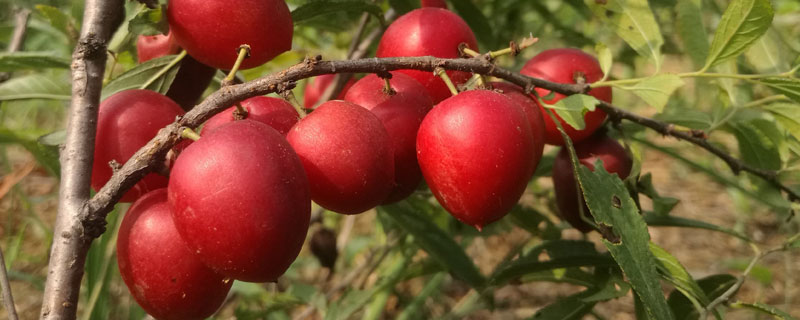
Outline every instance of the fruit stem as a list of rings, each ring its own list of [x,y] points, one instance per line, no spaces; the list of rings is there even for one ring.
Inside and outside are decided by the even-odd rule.
[[[235,105],[236,109],[233,112],[233,116],[235,120],[241,120],[246,119],[248,115],[248,111],[242,106],[240,102],[237,102]]]
[[[397,93],[392,87],[389,78],[383,78],[384,82],[384,85],[383,92],[390,96],[394,95]]]
[[[187,54],[185,50],[182,50],[170,63],[163,67],[155,74],[139,87],[139,89],[146,89],[159,78],[165,74],[172,68],[180,62]]]
[[[480,53],[469,48],[465,46],[462,49],[463,53],[472,57],[477,57],[481,55]]]
[[[434,74],[442,78],[442,79],[445,83],[453,96],[457,95],[459,93],[456,87],[443,68],[439,67],[438,67],[434,69]]]
[[[304,107],[299,103],[294,94],[291,90],[286,90],[279,93],[283,99],[290,103],[295,109],[298,114],[299,118],[302,119],[307,116],[307,113]]]
[[[488,54],[491,60],[498,57],[509,54],[513,56],[517,55],[520,51],[524,49],[529,47],[538,42],[538,38],[531,36],[526,38],[525,38],[518,44],[512,41],[508,48],[501,49],[496,51],[490,51]]]
[[[181,135],[183,138],[190,139],[196,141],[200,139],[201,137],[198,133],[193,130],[189,128],[185,128],[181,131]]]
[[[250,50],[251,50],[250,46],[246,44],[242,44],[238,49],[238,55],[236,60],[233,66],[226,77],[223,79],[222,84],[223,86],[228,85],[233,82],[236,73],[240,67],[244,59],[250,56]]]

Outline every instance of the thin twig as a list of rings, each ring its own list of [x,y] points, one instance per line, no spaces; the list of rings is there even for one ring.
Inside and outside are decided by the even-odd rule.
[[[15,24],[12,36],[8,46],[6,50],[9,53],[13,53],[21,50],[26,36],[28,22],[30,14],[30,10],[24,8],[20,8],[15,14]],[[10,72],[2,72],[0,75],[0,82],[4,82],[10,78]]]
[[[0,269],[0,286],[2,289],[2,294],[3,302],[8,314],[9,320],[18,320],[18,316],[16,310],[13,297],[11,290],[10,283],[6,269],[3,253],[1,248],[0,250],[0,266],[3,266]]]

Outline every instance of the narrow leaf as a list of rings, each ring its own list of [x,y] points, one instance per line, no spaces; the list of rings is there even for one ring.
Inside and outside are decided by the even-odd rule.
[[[11,72],[21,70],[36,70],[56,68],[61,69],[68,69],[70,66],[70,60],[67,58],[59,57],[57,53],[49,52],[15,52],[13,53],[0,53],[0,72]]]
[[[684,49],[692,59],[693,63],[698,68],[702,67],[709,51],[708,35],[702,19],[702,0],[677,0],[676,10],[677,12],[677,30],[683,44]]]
[[[165,94],[175,77],[179,69],[179,64],[172,65],[173,60],[178,56],[175,55],[170,55],[150,60],[127,71],[111,81],[103,88],[102,100],[117,92],[130,89],[136,89],[152,79],[155,75],[161,75],[149,85],[146,89]]]
[[[631,91],[651,106],[657,109],[658,112],[662,112],[670,97],[676,89],[684,85],[683,79],[673,74],[660,74],[645,79],[633,86],[623,88]]]
[[[45,17],[49,20],[51,25],[66,35],[71,36],[77,33],[70,17],[56,7],[40,4],[34,6],[39,13]]]
[[[737,302],[730,305],[735,308],[745,308],[761,312],[762,313],[770,315],[777,319],[788,320],[794,320],[796,319],[786,312],[769,305],[764,304],[760,303],[751,303]]]
[[[135,35],[143,35],[150,36],[162,34],[167,34],[169,27],[166,19],[163,15],[163,7],[161,6],[154,9],[146,9],[140,12],[133,18],[129,21],[128,28],[129,32]]]
[[[660,70],[661,60],[661,47],[664,42],[658,25],[647,0],[609,0],[603,1],[585,0],[585,2],[591,9],[597,18],[606,23],[610,23],[616,27],[615,32],[632,48],[640,55],[652,59],[655,64],[656,70]]]
[[[790,78],[773,77],[769,78],[760,79],[759,82],[764,85],[771,88],[777,92],[786,95],[790,99],[800,104],[800,79]]]
[[[644,215],[645,220],[649,226],[670,227],[692,228],[709,230],[724,233],[735,237],[750,243],[755,242],[746,236],[731,229],[724,228],[719,226],[701,221],[681,217],[649,214]]]
[[[644,307],[648,315],[655,319],[673,319],[671,314],[658,279],[656,267],[656,260],[650,250],[650,237],[645,223],[624,184],[616,174],[612,175],[606,171],[601,163],[596,163],[594,172],[579,164],[573,158],[573,165],[578,168],[578,174],[583,193],[591,213],[598,224],[610,227],[615,236],[618,237],[617,241],[602,240],[627,277],[637,295],[641,298]]]
[[[737,279],[729,274],[712,275],[695,281],[709,302],[717,298],[734,285]],[[697,312],[698,306],[694,304],[697,302],[692,300],[693,298],[687,297],[686,292],[675,289],[671,292],[668,299],[668,303],[676,318],[678,319],[697,320],[700,314]],[[703,308],[707,303],[698,307]],[[714,314],[719,318],[719,314]]]
[[[299,25],[311,19],[324,15],[339,12],[366,12],[372,15],[381,21],[382,25],[384,23],[383,12],[380,6],[374,4],[361,1],[312,1],[297,8],[291,12],[292,18],[295,25]]]
[[[29,99],[45,99],[69,101],[71,97],[69,82],[65,79],[59,79],[49,76],[38,74],[30,74],[12,78],[7,81],[0,84],[0,101],[20,100]]]
[[[407,232],[414,236],[414,241],[432,257],[458,278],[466,282],[474,288],[483,288],[486,280],[460,245],[449,235],[415,210],[408,200],[396,204],[377,207],[379,214],[389,218]]]
[[[592,310],[596,302],[588,302],[583,300],[583,298],[591,295],[591,291],[587,290],[567,297],[562,298],[536,312],[530,319],[535,320],[577,320],[581,319]]]
[[[548,270],[563,268],[591,266],[614,266],[614,260],[607,255],[597,253],[581,254],[576,253],[568,257],[540,261],[538,255],[529,254],[525,256],[498,267],[492,276],[490,282],[493,285],[503,285],[510,281],[520,278],[526,275]]]
[[[771,24],[774,15],[772,6],[769,0],[733,0],[725,11],[716,30],[706,62],[705,69],[712,67],[717,64],[740,54],[765,33]]]

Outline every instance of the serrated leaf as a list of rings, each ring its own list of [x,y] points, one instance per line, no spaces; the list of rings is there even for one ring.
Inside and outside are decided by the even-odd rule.
[[[730,125],[733,130],[737,140],[742,160],[746,163],[759,168],[770,170],[777,170],[781,168],[781,159],[778,146],[771,138],[772,134],[767,131],[770,126],[768,120],[758,119],[747,122],[737,122]],[[768,122],[765,124],[759,124],[759,122]]]
[[[65,79],[61,80],[39,74],[30,74],[12,78],[0,84],[0,101],[20,100],[31,99],[45,99],[69,101],[71,97],[69,82]]]
[[[770,0],[733,0],[725,11],[716,30],[706,62],[704,70],[728,59],[736,57],[740,54],[765,33],[771,24],[774,14]]]
[[[555,110],[559,117],[570,126],[578,130],[585,129],[584,114],[589,111],[594,111],[597,104],[599,104],[599,100],[592,96],[583,94],[574,94],[564,98],[551,105],[543,102],[540,103],[545,107]]]
[[[167,92],[179,69],[180,63],[171,63],[179,56],[175,55],[169,55],[150,60],[127,71],[111,81],[103,88],[102,99],[103,100],[117,92],[130,89],[137,89],[149,81],[155,76],[160,74],[161,75],[145,88],[163,94]]]
[[[374,4],[361,1],[312,1],[297,8],[291,12],[292,20],[295,25],[300,25],[309,20],[320,16],[337,12],[366,12],[372,15],[384,24],[383,12],[380,6]]]
[[[596,302],[587,302],[582,299],[591,295],[591,291],[587,290],[567,297],[562,298],[551,304],[546,306],[538,311],[529,319],[536,320],[576,320],[581,319],[592,310]]]
[[[662,292],[658,279],[655,258],[649,249],[650,239],[646,224],[640,215],[636,204],[630,196],[624,184],[616,174],[612,175],[606,171],[601,163],[595,164],[595,172],[579,164],[571,157],[573,164],[578,170],[579,181],[588,206],[592,215],[598,224],[608,226],[619,240],[614,242],[604,239],[604,243],[627,277],[637,295],[642,299],[643,305],[649,316],[655,319],[673,319]]]
[[[485,286],[486,280],[460,245],[454,241],[452,237],[434,224],[430,220],[418,213],[408,200],[394,204],[378,207],[379,214],[387,216],[404,230],[414,236],[414,241],[434,259],[452,273],[456,277],[464,281],[474,288],[479,289]]]
[[[783,94],[795,102],[800,103],[800,79],[788,78],[772,77],[757,80],[762,84],[771,88],[777,92]]]
[[[708,35],[704,26],[702,16],[702,0],[678,0],[676,5],[677,17],[677,30],[683,44],[684,49],[692,59],[694,65],[698,68],[702,67],[708,54],[709,48]]]
[[[129,32],[135,35],[141,35],[150,36],[162,34],[166,34],[169,30],[167,19],[163,14],[163,6],[152,9],[148,8],[141,11],[133,18],[129,21],[128,28]]]
[[[465,21],[475,33],[477,40],[481,43],[491,48],[496,46],[498,43],[498,38],[493,33],[494,28],[490,25],[489,20],[473,2],[473,0],[450,0],[449,2],[453,7],[453,8]],[[477,50],[479,48],[472,48]]]
[[[13,53],[0,53],[0,72],[12,72],[22,70],[38,70],[55,68],[60,69],[68,69],[70,66],[70,59],[61,57],[59,57],[57,53],[49,52],[15,52]]]
[[[640,55],[652,59],[655,65],[656,70],[660,70],[662,56],[661,51],[663,40],[659,27],[647,0],[608,0],[604,1],[586,0],[584,1],[593,12],[598,19],[605,23],[609,23],[615,26],[616,33],[632,48]]]
[[[697,284],[706,297],[708,301],[712,301],[721,295],[732,286],[733,286],[737,279],[733,276],[726,274],[713,275],[697,280]],[[676,318],[677,319],[696,320],[700,316],[697,312],[697,308],[684,293],[678,290],[674,290],[669,294],[668,303]]]
[[[780,103],[764,106],[764,109],[770,112],[775,118],[789,133],[795,137],[800,138],[800,104]]]
[[[777,319],[788,320],[797,320],[786,312],[769,305],[764,304],[760,303],[751,303],[737,302],[730,305],[735,308],[745,308],[761,312],[762,313],[770,315]]]
[[[649,77],[634,85],[629,87],[624,87],[624,89],[629,90],[646,102],[649,105],[657,109],[658,112],[662,112],[670,97],[675,90],[684,85],[683,79],[673,74],[659,74],[654,76]]]
[[[600,81],[604,80],[609,76],[613,62],[613,56],[611,50],[605,44],[601,43],[597,43],[595,46],[595,50],[597,53],[597,57],[602,71],[604,75]]]

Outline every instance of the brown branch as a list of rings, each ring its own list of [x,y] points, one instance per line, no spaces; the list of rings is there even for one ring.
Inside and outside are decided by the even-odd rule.
[[[124,16],[124,4],[122,0],[87,0],[85,4],[84,19],[79,42],[74,51],[72,58],[72,97],[68,121],[65,145],[60,154],[60,160],[62,169],[58,209],[41,312],[41,319],[75,319],[81,281],[87,252],[93,236],[85,230],[81,213],[85,212],[90,193],[89,189],[95,139],[97,115],[106,60],[106,53],[108,42]]]

